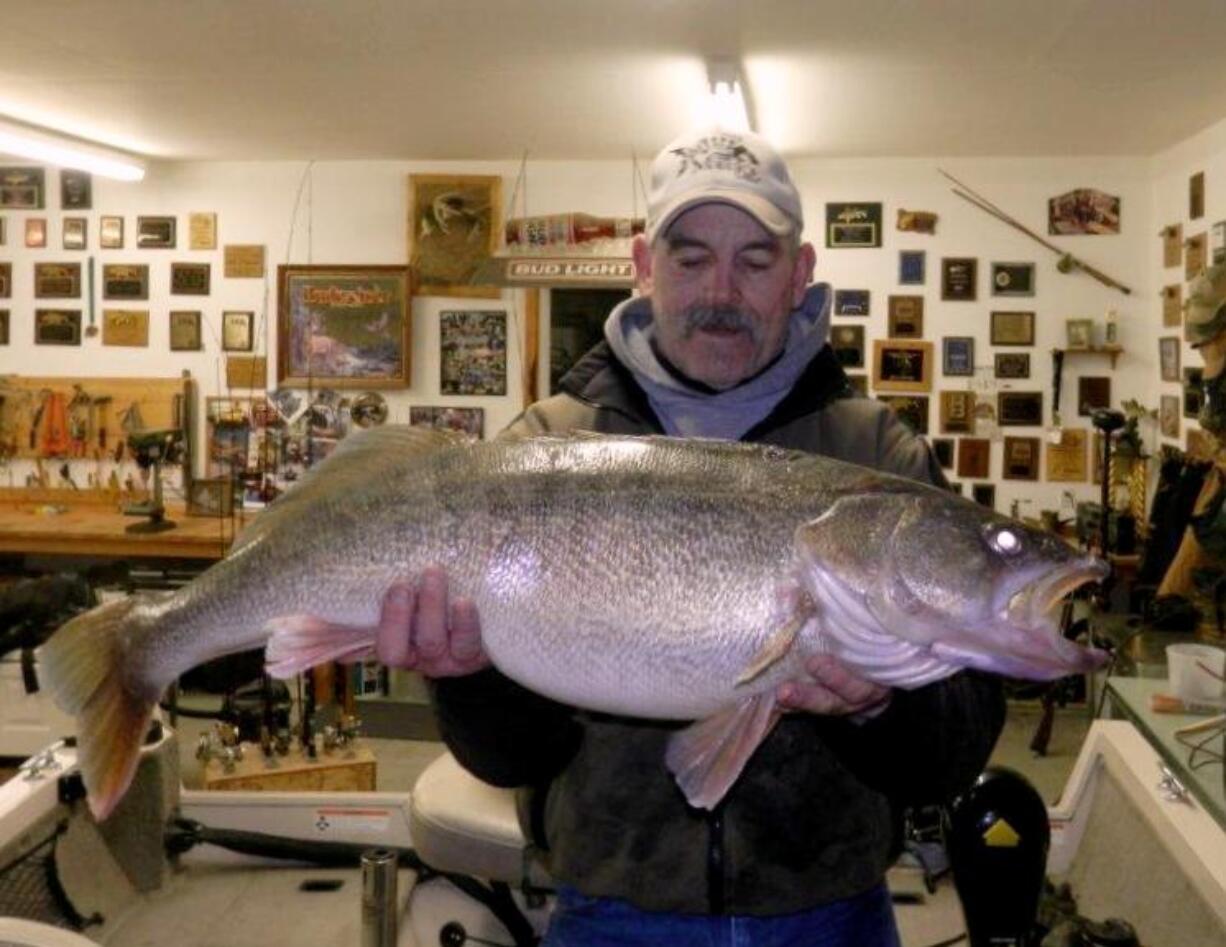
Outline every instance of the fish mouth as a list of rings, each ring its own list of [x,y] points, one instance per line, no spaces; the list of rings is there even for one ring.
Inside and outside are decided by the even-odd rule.
[[[1009,596],[1001,617],[1011,625],[1033,628],[1057,626],[1062,605],[1066,596],[1086,584],[1100,582],[1108,573],[1109,567],[1104,561],[1093,558],[1084,558],[1074,562],[1057,566],[1026,582]]]

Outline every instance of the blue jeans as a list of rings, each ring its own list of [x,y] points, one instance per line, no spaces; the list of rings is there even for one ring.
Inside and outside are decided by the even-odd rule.
[[[887,887],[882,884],[862,894],[797,913],[767,917],[730,915],[722,916],[687,915],[645,912],[617,899],[587,897],[568,887],[561,887],[542,947],[629,947],[633,945],[679,947],[901,947]]]

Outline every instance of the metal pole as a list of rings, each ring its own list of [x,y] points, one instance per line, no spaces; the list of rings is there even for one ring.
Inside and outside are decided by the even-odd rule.
[[[396,947],[398,932],[397,897],[397,877],[398,859],[396,854],[384,849],[370,849],[361,855],[362,879],[361,947]]]

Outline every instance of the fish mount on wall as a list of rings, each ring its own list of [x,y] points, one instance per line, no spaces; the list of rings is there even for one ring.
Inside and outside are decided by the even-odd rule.
[[[953,193],[993,217],[1023,233],[1058,256],[1057,269],[1062,273],[1068,274],[1076,270],[1080,270],[1106,286],[1116,289],[1125,294],[1131,294],[1131,289],[1103,272],[1046,240],[1004,211],[996,205],[944,170],[937,168],[940,174],[954,183]]]

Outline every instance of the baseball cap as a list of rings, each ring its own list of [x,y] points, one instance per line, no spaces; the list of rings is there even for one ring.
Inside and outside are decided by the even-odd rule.
[[[686,134],[666,146],[653,161],[647,207],[647,240],[653,243],[683,211],[704,203],[727,203],[745,210],[773,234],[784,236],[799,233],[803,226],[803,216],[799,194],[781,157],[768,142],[753,133],[718,129],[707,129]]]
[[[1226,328],[1226,263],[1218,263],[1206,269],[1201,270],[1189,285],[1189,294],[1186,304],[1185,335],[1190,345],[1199,346],[1212,340]]]

